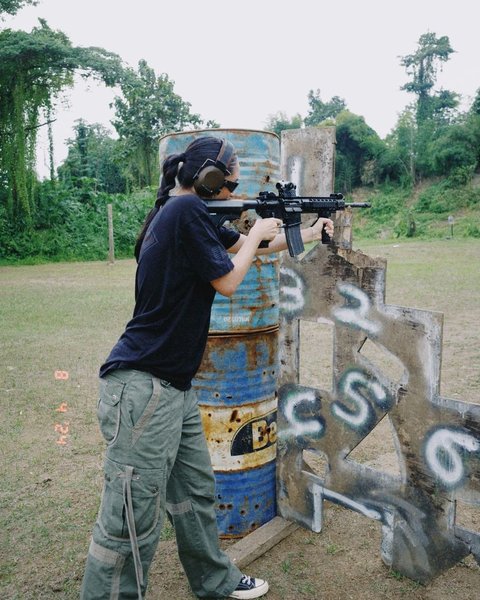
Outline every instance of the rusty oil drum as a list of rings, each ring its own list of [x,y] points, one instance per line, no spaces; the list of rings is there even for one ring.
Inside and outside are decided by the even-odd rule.
[[[210,335],[219,334],[235,334],[246,333],[278,326],[279,318],[279,266],[278,255],[256,256],[246,276],[234,295],[228,298],[217,294],[212,309],[210,325]]]
[[[202,419],[216,480],[216,512],[220,535],[224,537],[241,537],[272,519],[276,514],[275,466],[276,462],[276,421],[277,403],[276,390],[278,329],[267,331],[228,336],[210,335],[201,366],[193,383],[198,396]]]
[[[242,537],[276,516],[276,383],[278,352],[279,294],[279,264],[277,255],[268,255],[255,258],[243,282],[230,299],[217,294],[212,309],[208,342],[201,366],[193,382],[199,401],[199,405],[216,481],[216,514],[220,536],[226,538]],[[191,131],[168,135],[160,140],[160,158],[161,162],[170,154],[183,152],[190,142],[203,134],[227,138],[235,147],[240,163],[240,182],[235,194],[235,198],[255,198],[260,191],[274,191],[280,169],[280,144],[276,134],[261,131],[216,129]]]

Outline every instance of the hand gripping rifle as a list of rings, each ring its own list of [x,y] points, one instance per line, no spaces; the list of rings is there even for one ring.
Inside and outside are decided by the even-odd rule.
[[[296,187],[292,182],[280,182],[276,184],[278,195],[273,192],[260,192],[256,199],[236,200],[205,200],[207,208],[211,214],[221,216],[220,222],[237,219],[244,211],[252,209],[262,218],[274,217],[282,220],[289,252],[292,257],[302,253],[304,249],[300,227],[302,213],[316,214],[317,218],[329,218],[336,211],[343,210],[347,207],[356,208],[366,208],[372,206],[368,203],[345,203],[343,195],[339,193],[334,193],[326,197],[300,197],[295,195]],[[330,238],[326,232],[322,229],[322,243],[330,243]],[[269,242],[263,241],[260,247],[267,247]]]

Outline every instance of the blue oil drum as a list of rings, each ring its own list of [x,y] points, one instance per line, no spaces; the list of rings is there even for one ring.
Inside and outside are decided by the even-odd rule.
[[[276,516],[276,488],[275,484],[276,470],[276,462],[274,460],[261,467],[235,472],[216,471],[216,508],[217,522],[220,535],[223,539],[234,538],[240,538],[253,531],[259,526],[268,522]]]
[[[222,537],[242,537],[273,518],[276,513],[275,467],[277,432],[276,424],[277,416],[276,381],[278,367],[278,328],[241,335],[211,335],[199,370],[193,384],[198,396],[204,429],[216,479],[216,507],[219,530]]]
[[[276,254],[256,256],[246,276],[234,295],[228,298],[217,294],[212,309],[210,327],[210,334],[227,333],[245,333],[277,326],[279,321],[279,260]]]
[[[279,265],[277,255],[256,256],[245,279],[230,299],[217,294],[212,309],[209,337],[203,360],[193,384],[198,396],[201,414],[216,480],[216,512],[220,536],[226,538],[242,537],[272,519],[276,514],[276,413],[277,407],[276,386],[278,351],[279,298]],[[161,163],[168,155],[184,152],[189,143],[205,134],[228,139],[236,149],[240,165],[240,179],[234,198],[256,198],[260,191],[275,191],[275,184],[280,178],[280,142],[276,135],[268,132],[251,130],[209,129],[170,134],[160,139],[159,154]]]

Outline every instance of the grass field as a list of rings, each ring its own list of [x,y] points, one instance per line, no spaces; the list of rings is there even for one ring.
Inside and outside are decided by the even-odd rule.
[[[113,267],[101,262],[57,264],[0,268],[0,313],[1,317],[0,376],[0,420],[2,485],[0,489],[0,598],[9,600],[74,599],[78,595],[90,533],[98,507],[101,484],[103,444],[96,424],[97,369],[123,329],[133,309],[134,261],[118,261]],[[469,559],[425,588],[391,574],[379,560],[377,531],[359,517],[333,508],[327,515],[331,528],[318,536],[300,529],[253,566],[270,577],[272,589],[268,600],[318,599],[324,577],[339,578],[339,591],[334,598],[413,598],[472,599],[480,584],[480,571]],[[480,240],[446,240],[425,243],[357,243],[365,253],[387,257],[387,302],[445,313],[442,395],[480,404]],[[191,598],[174,551],[175,543],[168,528],[165,532],[164,548],[152,569],[150,599],[183,600]],[[363,576],[352,580],[353,541],[347,545],[334,535],[338,515],[350,527],[361,527],[358,537],[370,565],[359,565]]]

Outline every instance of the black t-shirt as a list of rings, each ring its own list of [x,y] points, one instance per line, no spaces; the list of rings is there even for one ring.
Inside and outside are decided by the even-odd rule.
[[[201,361],[207,340],[211,308],[216,292],[209,282],[224,275],[234,268],[226,250],[239,240],[239,234],[222,226],[217,227],[208,212],[203,201],[195,195],[172,196],[155,216],[143,241],[136,274],[136,301],[133,316],[119,340],[100,369],[100,377],[115,369],[136,369],[146,371],[169,382],[179,390],[188,390]]]

